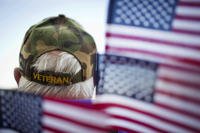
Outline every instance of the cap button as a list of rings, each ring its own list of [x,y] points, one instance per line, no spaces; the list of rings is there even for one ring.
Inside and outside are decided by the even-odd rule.
[[[58,17],[63,18],[65,18],[65,15],[61,14],[59,14]]]

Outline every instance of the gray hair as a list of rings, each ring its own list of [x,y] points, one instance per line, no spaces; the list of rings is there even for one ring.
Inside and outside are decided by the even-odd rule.
[[[77,83],[72,85],[66,86],[50,86],[44,85],[31,81],[27,80],[23,75],[20,79],[19,84],[19,90],[21,91],[30,92],[35,94],[39,94],[45,96],[50,96],[62,98],[71,98],[75,99],[80,98],[92,98],[93,92],[94,94],[94,88],[93,77],[85,81]],[[56,51],[51,51],[40,56],[37,60],[33,66],[39,71],[45,70],[59,72],[66,72],[70,73],[75,74],[81,69],[81,65],[80,64],[74,56],[66,52]]]

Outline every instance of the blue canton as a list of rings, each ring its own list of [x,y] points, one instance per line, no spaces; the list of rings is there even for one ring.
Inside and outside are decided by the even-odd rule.
[[[156,78],[157,69],[157,65],[156,63],[139,60],[131,58],[124,57],[112,55],[104,55],[106,56],[101,55],[100,60],[100,64],[104,64],[105,65],[100,65],[100,78],[99,85],[97,91],[98,94],[116,94],[130,97],[148,102],[153,102],[154,87]]]
[[[39,97],[27,94],[21,93],[22,92],[8,91],[0,90],[0,99],[1,105],[0,109],[1,117],[1,124],[0,126],[3,128],[9,128],[17,131],[21,133],[40,133],[41,131],[41,124],[40,120],[42,113],[41,103],[42,99]]]
[[[123,25],[127,25],[140,27],[147,28],[165,30],[170,30],[172,26],[172,21],[174,17],[175,7],[177,3],[177,0],[111,0],[108,17],[108,23],[111,23]]]

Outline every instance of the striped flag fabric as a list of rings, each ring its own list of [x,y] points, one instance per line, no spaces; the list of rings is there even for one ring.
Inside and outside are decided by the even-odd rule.
[[[47,98],[43,100],[43,115],[42,120],[43,132],[48,133],[76,133],[108,133],[109,129],[108,124],[104,121],[108,119],[108,115],[102,112],[95,110],[95,106],[90,106],[86,104],[82,104],[79,102],[67,102],[62,100]]]
[[[1,128],[6,129],[11,129],[17,132],[22,133],[106,133],[110,131],[110,129],[105,121],[110,117],[107,114],[96,110],[95,107],[88,103],[88,101],[77,101],[75,100],[73,101],[56,99],[52,98],[37,96],[30,94],[7,90],[0,90],[0,131],[1,133]]]
[[[104,67],[100,73],[101,77],[99,83],[98,94],[103,94],[101,98],[97,99],[104,106],[99,108],[101,108],[114,117],[110,123],[113,127],[124,130],[140,132],[200,132],[200,48],[200,1],[198,0],[115,0],[111,0],[109,7],[108,20],[106,36],[106,53],[108,54],[103,57]],[[109,96],[104,94],[115,94],[123,96]]]
[[[115,129],[121,130],[129,132],[149,132],[147,133],[154,132],[152,133],[159,132],[178,132],[182,133],[189,132],[196,132],[196,133],[200,131],[200,120],[197,118],[191,117],[183,114],[176,111],[164,108],[160,106],[155,106],[157,105],[147,103],[139,100],[132,99],[128,97],[113,95],[109,94],[105,94],[98,97],[96,102],[97,102],[96,106],[100,109],[101,109],[107,113],[112,116],[107,120],[108,125]]]
[[[146,1],[138,0],[111,0],[110,2],[108,18],[107,30],[106,35],[107,39],[106,52],[109,53],[116,53],[120,55],[154,61],[161,63],[175,65],[180,67],[183,65],[191,69],[197,69],[199,72],[200,61],[200,57],[199,53],[200,47],[200,0],[166,0],[144,0]]]
[[[102,96],[97,97],[95,106],[99,107],[99,109],[104,111],[111,116],[111,121],[107,124],[117,130],[122,130],[132,132],[200,132],[200,91],[196,84],[200,76],[198,73],[185,71],[185,69],[164,65],[158,63],[131,58],[113,55],[107,55],[102,56],[104,63],[104,69],[102,69],[101,76],[97,92]]]

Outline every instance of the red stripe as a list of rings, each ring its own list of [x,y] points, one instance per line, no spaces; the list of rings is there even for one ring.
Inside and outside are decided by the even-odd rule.
[[[83,126],[88,128],[92,128],[101,131],[99,130],[103,131],[107,131],[108,129],[107,128],[100,125],[94,125],[89,123],[83,122],[76,120],[74,120],[68,117],[55,114],[51,113],[47,111],[46,110],[43,114],[44,116],[49,117],[49,116],[52,117],[66,121],[72,123],[76,123],[78,125]]]
[[[135,123],[141,125],[145,127],[147,127],[151,129],[156,130],[158,132],[165,133],[166,132],[167,133],[167,131],[156,127],[152,125],[139,121],[139,120],[126,117],[117,115],[111,114],[112,118],[116,118],[120,120],[124,120],[128,122],[131,122],[133,125]]]
[[[200,31],[188,30],[181,29],[175,28],[173,28],[173,32],[187,34],[200,36]]]
[[[200,17],[194,16],[190,16],[184,15],[176,14],[175,19],[182,20],[196,21],[200,21]]]
[[[156,93],[160,94],[158,93],[172,97],[174,97],[180,100],[192,102],[193,103],[198,105],[196,106],[200,106],[200,99],[197,99],[193,97],[185,96],[180,94],[174,93],[170,91],[157,88],[156,89]]]
[[[200,2],[196,2],[184,1],[180,1],[178,5],[181,6],[195,7],[200,7]]]
[[[161,68],[168,68],[176,70],[190,73],[195,74],[199,74],[200,76],[200,68],[199,70],[195,70],[190,68],[187,68],[183,66],[179,67],[181,66],[170,65],[172,64],[168,65],[170,64],[163,64],[163,63],[158,66]]]
[[[66,131],[65,131],[55,128],[51,127],[47,125],[43,125],[42,127],[44,131],[45,130],[56,133],[70,133]]]
[[[118,52],[124,51],[136,53],[141,53],[148,56],[149,55],[157,56],[163,58],[171,60],[179,61],[180,62],[189,64],[194,65],[200,67],[200,61],[198,60],[196,60],[188,58],[183,58],[175,56],[164,54],[154,52],[142,50],[138,50],[129,48],[126,48],[114,47],[112,46],[106,45],[106,51],[109,53],[108,51],[111,50],[120,51]]]
[[[178,79],[173,79],[171,76],[170,78],[168,77],[162,76],[157,77],[161,80],[173,83],[182,85],[183,86],[191,87],[197,90],[200,90],[200,83],[194,83],[189,81],[185,81]]]
[[[113,37],[116,38],[120,38],[133,40],[137,40],[141,41],[150,42],[158,45],[162,44],[160,45],[176,46],[188,48],[198,50],[200,50],[200,44],[199,42],[199,46],[196,46],[182,43],[174,42],[173,42],[162,40],[155,39],[151,38],[141,37],[130,35],[119,34],[107,32],[106,35],[107,38]]]
[[[199,91],[200,89],[198,88],[194,88],[190,86],[189,87],[185,85],[173,82],[174,81],[169,80],[169,81],[164,79],[163,81],[162,80],[163,79],[158,79],[161,80],[161,83],[162,82],[168,82],[169,84],[172,83],[177,85],[181,87],[180,88],[182,87],[182,89],[187,89],[191,91],[196,90],[194,91]],[[166,83],[166,84],[167,84],[168,83]]]
[[[124,105],[112,103],[98,103],[98,104],[94,106],[99,107],[97,108],[101,109],[105,110],[106,108],[115,107],[123,108],[128,110],[137,112],[142,114],[147,115],[159,120],[169,123],[173,125],[174,125],[188,129],[195,132],[200,132],[200,130],[199,130],[188,125],[186,125],[183,123],[177,122],[171,119],[166,118],[162,116],[156,115],[158,114],[152,114],[154,113],[150,111],[148,112],[141,109],[143,108],[138,109],[138,108],[129,107]],[[134,106],[134,103],[133,104]]]
[[[170,106],[162,103],[159,103],[159,101],[155,101],[155,105],[156,105],[163,108],[170,110],[172,110],[181,114],[187,115],[188,116],[192,118],[196,118],[196,119],[200,120],[200,115],[199,114],[195,114],[195,113],[180,109],[179,109],[175,107]]]
[[[113,126],[115,125],[111,126],[113,128],[111,129],[115,129],[111,132],[109,133],[118,133],[118,131],[122,131],[122,132],[123,133],[123,131],[125,131],[124,133],[138,133],[138,131],[133,129],[126,128],[122,126],[118,125],[119,126]]]

